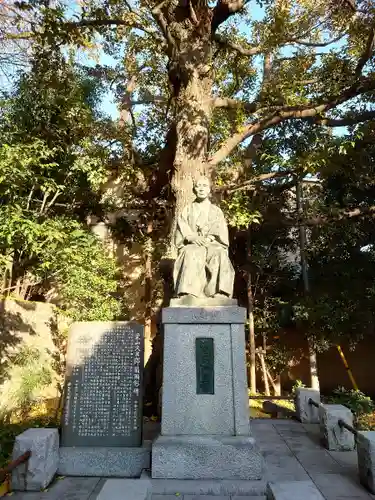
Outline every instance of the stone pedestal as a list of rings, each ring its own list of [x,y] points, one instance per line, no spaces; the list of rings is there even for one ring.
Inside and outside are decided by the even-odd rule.
[[[248,396],[246,374],[244,325],[246,309],[232,306],[197,307],[170,307],[162,310],[162,320],[164,327],[162,422],[161,435],[154,443],[152,453],[152,478],[193,479],[262,479],[263,459],[250,433]]]

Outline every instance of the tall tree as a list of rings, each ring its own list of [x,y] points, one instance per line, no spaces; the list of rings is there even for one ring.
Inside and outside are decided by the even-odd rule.
[[[159,3],[147,1],[117,2],[95,2],[85,0],[68,9],[58,2],[52,7],[38,7],[30,3],[30,8],[43,10],[40,23],[30,27],[36,37],[87,47],[93,41],[100,41],[106,53],[116,57],[119,63],[116,76],[104,67],[103,73],[116,85],[124,116],[131,116],[132,124],[129,140],[133,151],[132,160],[145,176],[149,184],[142,196],[151,198],[172,195],[177,213],[191,196],[192,179],[198,172],[217,173],[219,167],[237,170],[247,153],[249,139],[283,123],[297,121],[328,126],[348,125],[372,118],[375,113],[365,100],[375,89],[373,68],[375,15],[368,0],[334,2],[305,0],[269,0],[264,2],[219,0],[213,4],[203,0],[164,0]],[[137,113],[133,111],[137,104],[142,106]]]

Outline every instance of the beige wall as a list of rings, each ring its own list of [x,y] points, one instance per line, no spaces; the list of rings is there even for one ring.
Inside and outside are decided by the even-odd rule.
[[[40,363],[51,371],[52,382],[48,387],[40,388],[33,392],[33,398],[39,398],[54,399],[59,397],[58,384],[62,382],[57,372],[52,368],[54,355],[59,355],[59,349],[57,344],[56,327],[61,331],[67,331],[68,325],[67,319],[57,313],[57,309],[54,305],[45,303],[7,299],[0,302],[1,311],[0,328],[0,392],[2,396],[0,400],[0,413],[11,411],[16,409],[23,378],[28,372],[24,367],[17,365],[14,361],[25,346],[32,348],[40,353]]]
[[[126,319],[139,322],[141,324],[145,325],[146,304],[145,299],[144,271],[145,271],[142,245],[136,242],[133,243],[130,248],[123,244],[116,242],[112,237],[108,225],[92,217],[88,222],[93,233],[97,235],[106,246],[112,256],[116,258],[122,272],[122,279],[120,284],[120,288],[124,295],[124,304],[127,311]],[[156,306],[153,312],[151,329],[150,333],[145,330],[145,351],[144,364],[146,364],[152,351],[152,340],[154,337],[156,328],[155,321]],[[124,216],[123,210],[116,213],[106,215],[109,224],[114,222],[117,216]],[[138,211],[129,211],[125,215],[130,218],[135,218],[139,216]],[[156,279],[153,284],[156,285]]]

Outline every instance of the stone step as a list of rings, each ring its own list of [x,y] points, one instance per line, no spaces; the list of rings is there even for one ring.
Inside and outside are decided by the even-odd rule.
[[[175,498],[180,498],[185,495],[195,496],[202,495],[221,496],[225,497],[246,496],[250,497],[253,496],[258,500],[266,494],[267,482],[263,480],[219,480],[215,479],[211,480],[201,480],[197,479],[193,480],[167,479],[151,479],[150,472],[145,470],[141,474],[141,479],[148,479],[151,483],[151,490],[153,495],[172,495],[180,494]]]
[[[199,495],[224,496],[253,496],[257,498],[264,496],[266,489],[266,481],[225,480],[176,480],[170,479],[166,480],[160,479],[152,479],[151,481],[153,494],[166,495],[176,495],[176,493],[182,495]]]

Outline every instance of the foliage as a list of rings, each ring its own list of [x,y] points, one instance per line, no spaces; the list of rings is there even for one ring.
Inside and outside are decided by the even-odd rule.
[[[375,405],[371,398],[367,396],[359,390],[348,390],[343,387],[339,387],[338,389],[334,390],[332,395],[329,399],[329,402],[333,404],[341,404],[349,408],[353,412],[355,419],[355,423],[358,428],[362,430],[372,430],[373,426],[371,422],[371,417],[375,411]]]
[[[120,302],[115,298],[118,284],[117,277],[118,270],[115,262],[102,247],[95,236],[82,229],[75,227],[66,240],[66,244],[56,256],[55,266],[58,267],[56,277],[63,307],[75,321],[109,320],[118,318],[120,314]]]
[[[293,386],[292,390],[292,394],[295,394],[297,388],[301,388],[306,387],[301,380],[297,379],[299,380],[296,380],[294,385]]]
[[[10,419],[15,413],[20,412],[26,415],[34,402],[35,404],[38,392],[52,383],[52,370],[48,362],[44,353],[39,349],[31,345],[25,345],[17,354],[13,361],[13,365],[11,371],[11,382],[7,381],[2,388],[2,396],[0,410],[0,417],[2,421],[10,421]]]
[[[120,315],[120,307],[114,295],[117,289],[117,271],[115,260],[109,256],[102,243],[88,229],[84,221],[89,214],[102,212],[100,187],[107,178],[107,167],[111,154],[107,149],[102,127],[106,122],[97,110],[98,89],[94,79],[69,63],[56,50],[47,53],[36,46],[31,71],[21,75],[16,88],[2,103],[2,141],[0,145],[0,187],[2,194],[0,202],[0,273],[3,285],[2,293],[15,295],[22,298],[29,298],[36,294],[55,301],[75,320],[112,319]]]
[[[368,208],[375,204],[375,194],[373,177],[374,169],[374,148],[373,125],[369,124],[358,128],[322,148],[326,155],[326,168],[320,175],[321,183],[319,189],[309,194],[307,215],[313,222],[308,229],[308,255],[310,286],[310,296],[297,301],[294,306],[294,315],[297,322],[307,328],[318,349],[325,349],[345,336],[353,346],[366,335],[373,334],[374,317],[373,313],[375,301],[374,288],[375,277],[374,270],[375,255],[374,250],[373,215]],[[341,150],[345,144],[345,151]]]

